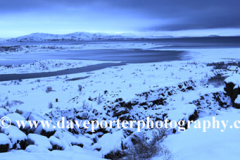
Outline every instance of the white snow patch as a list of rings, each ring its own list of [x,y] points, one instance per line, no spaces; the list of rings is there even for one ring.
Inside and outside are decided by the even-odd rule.
[[[119,131],[118,131],[112,134],[108,133],[103,135],[98,141],[97,143],[101,145],[102,146],[101,153],[104,155],[108,154],[111,150],[118,148],[122,147],[121,146],[121,142],[123,138],[124,140],[123,131],[121,130]]]
[[[33,145],[29,145],[25,150],[26,152],[35,153],[46,153],[51,152],[49,150],[44,147],[40,146]]]
[[[0,118],[8,114],[8,111],[4,108],[0,108]]]
[[[20,131],[18,127],[14,126],[11,125],[9,128],[2,128],[2,132],[3,130],[5,134],[9,136],[7,137],[11,140],[12,144],[18,143],[16,142],[18,141],[23,141],[27,139],[27,137],[25,133],[24,134],[21,130]]]
[[[5,134],[1,133],[0,134],[0,145],[4,145],[9,144],[10,146],[11,143],[7,136]]]
[[[239,110],[234,110],[223,113],[219,116],[215,116],[218,121],[225,120],[225,124],[228,119],[228,124],[225,130],[223,126],[220,121],[220,129],[215,128],[210,128],[206,130],[208,132],[203,132],[203,128],[194,128],[195,123],[191,124],[190,128],[183,132],[179,134],[170,135],[164,140],[163,145],[166,145],[172,152],[174,160],[187,160],[196,159],[194,160],[213,159],[224,160],[228,159],[239,160],[239,148],[238,148],[240,141],[239,133],[238,129],[230,128],[230,127],[235,121],[239,119],[239,114],[240,114]],[[204,120],[212,122],[213,116],[208,116],[203,118],[198,119],[202,124]],[[159,159],[159,157],[155,157],[153,160]],[[221,132],[222,129],[225,132]]]
[[[239,94],[235,100],[235,103],[240,104],[240,96]]]
[[[52,149],[52,145],[50,143],[48,138],[41,135],[33,134],[28,134],[28,139],[32,141],[34,144],[34,145],[48,149]]]

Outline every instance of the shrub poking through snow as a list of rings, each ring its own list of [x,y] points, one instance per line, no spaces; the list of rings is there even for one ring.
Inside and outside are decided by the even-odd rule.
[[[155,131],[153,131],[153,135],[152,140],[148,142],[145,137],[146,136],[139,137],[135,139],[136,144],[127,149],[126,153],[127,155],[127,159],[134,159],[132,160],[139,159],[149,159],[160,154],[161,153],[169,152],[170,153],[167,148],[161,146],[160,143],[167,137],[166,133],[167,129],[159,129]]]
[[[109,154],[105,155],[105,158],[112,159],[121,159],[132,160],[145,159],[143,160],[149,159],[155,156],[159,155],[163,156],[164,159],[166,159],[170,160],[171,158],[171,153],[165,146],[161,146],[160,144],[167,136],[166,131],[167,133],[167,129],[166,129],[160,128],[162,129],[156,129],[158,130],[152,132],[152,138],[149,142],[144,135],[142,136],[138,136],[134,138],[134,145],[131,146],[124,150],[116,149],[112,150]]]
[[[46,93],[52,92],[50,91],[53,91],[51,86],[49,86],[48,88],[47,86]]]
[[[100,92],[97,99],[97,103],[98,105],[102,103],[101,98]]]

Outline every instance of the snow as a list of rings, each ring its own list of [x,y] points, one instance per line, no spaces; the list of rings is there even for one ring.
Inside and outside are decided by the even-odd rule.
[[[2,128],[2,130],[7,136],[8,134],[8,138],[11,140],[12,144],[14,144],[18,142],[26,140],[27,138],[26,134],[24,133],[20,130],[19,129],[18,127],[14,126],[11,125],[9,128]]]
[[[0,118],[8,114],[8,111],[6,109],[2,108],[0,108]]]
[[[191,104],[184,104],[186,105],[177,106],[176,110],[174,110],[170,112],[169,111],[168,118],[170,120],[178,121],[183,119],[185,120],[188,120],[190,115],[192,115],[197,108],[195,105]]]
[[[33,153],[47,153],[50,151],[44,147],[33,145],[29,145],[25,150],[26,152]]]
[[[228,83],[233,82],[231,83],[235,84],[234,88],[236,88],[240,87],[240,74],[234,74],[234,75],[229,77],[225,79],[225,82]]]
[[[69,132],[65,132],[61,133],[60,131],[57,131],[54,135],[60,139],[62,144],[63,149],[67,149],[73,146],[74,145],[82,144],[73,134]]]
[[[28,139],[34,143],[34,145],[38,146],[42,148],[48,149],[52,149],[52,145],[50,143],[48,138],[41,135],[33,134],[29,133],[31,134],[28,134]]]
[[[101,152],[104,156],[105,155],[116,148],[120,148],[121,147],[121,143],[118,142],[120,142],[124,139],[123,135],[123,131],[121,130],[119,131],[118,131],[112,134],[108,133],[103,135],[98,141],[97,143],[101,146],[102,146]]]
[[[90,147],[93,143],[93,141],[91,139],[84,136],[79,136],[78,138],[79,142],[80,142],[84,145],[84,149],[86,147]]]
[[[17,121],[21,122],[19,121],[25,121],[25,118],[21,115],[17,113],[9,113],[11,114],[7,114],[6,117],[7,117],[11,120],[11,124],[14,124],[15,126],[19,126],[18,125]],[[7,122],[8,124],[8,121]]]
[[[185,50],[189,53],[184,56],[189,57],[198,62],[217,62],[222,61],[235,60],[239,60],[239,48],[209,48],[205,49],[201,48],[202,49],[183,49]]]
[[[56,145],[62,147],[62,143],[59,139],[54,136],[51,136],[49,139],[49,140],[52,145]]]
[[[189,160],[193,159],[197,160],[208,159],[216,159],[220,160],[231,159],[235,160],[239,159],[238,149],[238,145],[240,141],[239,133],[238,129],[230,128],[230,125],[234,124],[234,120],[235,121],[239,119],[239,110],[231,110],[220,115],[216,116],[216,120],[229,120],[228,125],[224,132],[219,131],[224,128],[223,127],[219,129],[215,128],[215,129],[211,128],[207,129],[207,132],[203,132],[202,129],[194,129],[194,123],[189,127],[191,128],[179,134],[171,135],[162,143],[172,150],[173,160]],[[202,122],[206,120],[212,121],[212,116],[207,116],[198,120]],[[157,157],[152,160],[160,159]]]
[[[88,150],[74,149],[76,150],[72,149],[67,151],[57,151],[47,152],[47,150],[42,148],[36,147],[31,146],[29,149],[30,152],[23,151],[19,150],[14,150],[10,152],[6,153],[1,153],[1,159],[4,160],[9,160],[16,159],[16,157],[20,159],[29,160],[64,160],[68,159],[75,160],[79,160],[79,158],[88,160],[87,159],[92,160],[90,159],[98,160],[102,160],[101,156],[93,152],[89,152]],[[35,149],[39,151],[41,152],[35,152]]]
[[[235,102],[236,104],[240,104],[240,97],[239,94],[235,100]]]
[[[101,61],[83,60],[41,60],[33,63],[29,63],[16,65],[8,66],[9,67],[1,66],[0,65],[0,70],[1,74],[19,74],[34,73],[53,72],[63,70],[71,69],[76,68],[86,67],[86,66],[99,64],[106,63],[117,63],[119,62],[107,61]]]
[[[9,144],[10,146],[11,143],[7,136],[5,134],[1,133],[0,134],[0,145],[4,145]]]
[[[240,74],[236,74],[233,76],[231,76],[225,79],[225,82],[228,83],[233,82],[231,83],[238,84],[240,80],[239,81],[240,77]]]
[[[53,132],[57,130],[54,128],[52,123],[49,123],[49,126],[45,125],[44,129],[42,124],[38,126],[34,132],[34,133],[39,134],[41,134],[42,130],[45,130],[47,132]]]
[[[134,119],[145,120],[147,116],[152,120],[167,118],[176,121],[184,119],[186,120],[197,110],[200,120],[210,120],[214,115],[218,119],[228,119],[232,121],[238,119],[239,111],[232,108],[230,99],[224,95],[223,85],[215,86],[207,80],[218,74],[228,77],[225,82],[236,82],[239,78],[239,67],[230,67],[223,69],[214,70],[212,66],[208,66],[207,62],[218,62],[224,59],[225,63],[235,62],[232,58],[239,56],[239,49],[233,48],[231,49],[188,49],[189,53],[184,56],[191,56],[193,60],[147,63],[139,63],[107,68],[86,73],[80,73],[55,77],[50,77],[17,81],[0,82],[0,105],[7,109],[0,108],[0,116],[8,116],[16,126],[16,120],[52,120],[51,125],[56,125],[57,121],[64,117],[69,120],[78,120],[83,122],[87,120],[115,120],[129,116]],[[112,150],[121,148],[121,142],[129,146],[133,145],[131,141],[131,135],[144,136],[151,140],[151,129],[142,129],[140,133],[134,128],[125,130],[116,128],[101,130],[95,127],[96,133],[91,133],[92,127],[84,130],[81,123],[80,128],[76,128],[72,131],[62,128],[57,130],[51,127],[45,131],[57,131],[49,138],[38,134],[44,129],[40,126],[27,135],[13,126],[7,129],[1,129],[0,142],[14,143],[18,140],[28,139],[35,144],[29,145],[25,151],[12,150],[7,153],[1,153],[1,159],[14,159],[18,158],[27,160],[54,159],[62,160],[69,159],[101,159]],[[171,150],[174,159],[227,159],[227,155],[232,159],[236,159],[238,154],[237,147],[239,140],[236,129],[226,129],[223,133],[218,129],[209,129],[203,133],[201,129],[190,128],[183,132],[170,133],[163,143]],[[1,74],[51,72],[103,63],[107,61],[73,60],[41,60],[36,62],[6,67],[0,66]],[[116,42],[109,44],[104,43],[83,45],[58,45],[54,46],[48,45],[26,48],[19,52],[2,52],[1,59],[6,60],[2,56],[8,53],[12,56],[27,56],[53,47],[53,50],[68,50],[108,49],[138,48],[147,49],[156,47],[161,51],[162,44],[140,43],[128,42],[124,44]],[[59,39],[60,36],[41,34],[35,34],[12,40],[40,41],[53,38]],[[132,108],[127,113],[113,117],[115,112],[127,110],[119,104],[121,102],[131,102]],[[224,109],[214,97],[218,92],[220,100],[231,107]],[[68,81],[72,78],[90,76],[85,79]],[[64,150],[56,150],[50,151],[55,144]],[[160,101],[161,97],[163,104],[158,104],[155,100]],[[48,87],[52,88],[51,92],[46,92]],[[83,86],[80,92],[78,85]],[[128,136],[129,131],[134,132]],[[48,107],[51,102],[53,107]],[[161,156],[154,159],[161,159]],[[235,102],[239,100],[239,95]],[[133,105],[136,100],[137,104]],[[225,54],[230,52],[233,54]],[[225,154],[227,150],[229,154]]]
[[[0,42],[5,42],[7,40],[4,38],[0,38]]]
[[[101,40],[126,39],[134,36],[130,35],[132,36],[124,35],[112,35],[97,33],[78,32],[74,33],[62,35],[58,34],[36,33],[33,33],[29,35],[19,37],[15,38],[8,39],[7,41],[14,42],[18,42],[35,41],[70,41],[89,40]]]

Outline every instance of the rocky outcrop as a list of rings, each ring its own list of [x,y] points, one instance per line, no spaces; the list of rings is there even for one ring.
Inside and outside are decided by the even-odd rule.
[[[7,152],[9,149],[10,145],[10,141],[6,135],[2,133],[0,133],[0,153]]]
[[[232,103],[234,107],[239,108],[240,108],[240,104],[239,102],[235,102],[238,97],[240,97],[239,95],[240,93],[240,75],[238,74],[235,75],[230,77],[228,77],[225,81],[225,87],[224,89],[228,96],[230,96],[231,100]]]

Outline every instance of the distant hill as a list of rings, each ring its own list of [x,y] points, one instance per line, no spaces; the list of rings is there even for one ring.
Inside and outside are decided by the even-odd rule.
[[[6,40],[7,39],[1,38],[0,37],[0,42],[5,42]]]
[[[7,41],[14,42],[19,42],[38,41],[74,41],[91,40],[112,40],[131,39],[138,38],[134,35],[130,34],[125,34],[119,35],[121,34],[116,35],[112,35],[99,33],[93,33],[79,32],[75,32],[77,33],[65,34],[56,34],[38,33],[34,33],[27,35],[15,38],[8,39]]]

